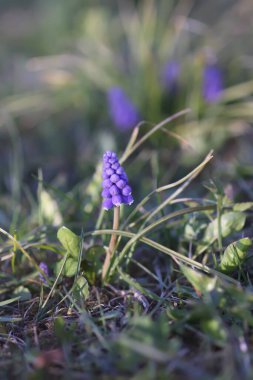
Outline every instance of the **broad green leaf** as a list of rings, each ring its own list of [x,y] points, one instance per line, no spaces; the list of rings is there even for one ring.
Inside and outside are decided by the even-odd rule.
[[[238,211],[242,212],[253,208],[253,202],[241,202],[243,203],[238,203],[234,204],[233,209],[234,211]]]
[[[226,249],[221,259],[220,266],[219,266],[222,271],[226,272],[230,272],[241,266],[246,256],[248,251],[252,244],[252,243],[251,239],[247,238],[243,238],[239,240],[230,244]]]
[[[72,257],[77,258],[78,258],[80,249],[80,238],[74,233],[69,229],[66,227],[64,226],[60,228],[57,233],[57,237],[65,249],[69,252]]]
[[[246,217],[245,213],[232,211],[233,212],[228,212],[223,214],[221,217],[221,232],[223,237],[229,236],[232,233],[236,231],[240,231],[244,226],[246,218]],[[204,240],[207,243],[211,243],[218,238],[218,219],[216,218],[209,224],[207,228],[205,233]]]
[[[181,264],[180,263],[180,268],[182,272],[194,288],[194,289],[202,294],[204,293],[211,292],[217,285],[217,280],[219,280],[215,277],[211,277],[197,271],[185,265]]]
[[[79,276],[76,281],[75,284],[73,292],[75,299],[80,300],[82,299],[85,300],[89,297],[89,287],[88,282],[85,277],[81,276]]]
[[[72,277],[76,274],[78,267],[78,262],[77,260],[70,257],[69,258],[68,257],[61,273],[63,276]],[[55,264],[55,272],[56,276],[58,275],[64,262],[65,258],[64,258]]]
[[[26,301],[31,299],[32,297],[31,293],[29,289],[21,285],[21,286],[18,287],[14,290],[13,295],[19,297],[19,300],[22,301]]]

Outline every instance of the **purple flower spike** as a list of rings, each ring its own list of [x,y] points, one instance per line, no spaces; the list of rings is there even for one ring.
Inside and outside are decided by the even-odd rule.
[[[102,190],[103,204],[104,209],[108,210],[114,207],[118,207],[123,204],[127,204],[128,205],[132,204],[134,200],[131,194],[132,190],[128,183],[128,179],[126,174],[124,170],[120,165],[117,157],[115,153],[107,150],[103,157],[103,173],[102,175],[104,179],[104,173],[108,173],[108,169],[112,169],[112,173],[110,177],[102,182],[103,192]],[[108,168],[108,162],[111,166]],[[115,174],[115,168],[117,169]]]
[[[208,64],[204,67],[203,74],[203,85],[202,90],[203,96],[206,102],[209,103],[213,103],[217,102],[220,98],[221,94],[223,90],[223,77],[221,69],[215,64]]]
[[[49,276],[49,273],[47,264],[43,262],[42,261],[39,265],[39,268],[44,272],[47,277]],[[39,277],[42,282],[45,283],[46,283],[46,280],[44,276],[40,273],[39,272]]]
[[[132,128],[137,125],[140,120],[140,116],[138,111],[136,107],[128,97],[124,91],[124,90],[119,87],[111,87],[107,93],[107,97],[109,106],[110,114],[114,124],[118,129],[122,131],[126,131]]]

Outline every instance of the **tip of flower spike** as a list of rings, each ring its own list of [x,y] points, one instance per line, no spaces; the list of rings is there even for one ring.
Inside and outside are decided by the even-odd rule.
[[[106,161],[110,159],[117,159],[117,156],[115,152],[111,151],[106,151],[103,156],[104,160],[106,160]]]

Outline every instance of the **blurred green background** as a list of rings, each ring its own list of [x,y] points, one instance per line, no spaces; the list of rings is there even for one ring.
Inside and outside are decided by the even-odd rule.
[[[188,107],[192,110],[187,116],[179,119],[151,139],[138,154],[138,165],[129,167],[129,176],[138,180],[139,171],[143,169],[143,186],[139,192],[151,190],[157,184],[163,184],[187,170],[212,149],[216,150],[215,174],[221,178],[251,180],[252,172],[253,69],[253,0],[174,1],[170,0],[109,1],[81,0],[0,0],[0,148],[1,166],[0,187],[2,195],[0,201],[2,222],[7,224],[9,211],[19,209],[21,201],[31,206],[36,195],[38,180],[38,168],[42,169],[44,182],[64,192],[79,188],[79,195],[90,193],[92,176],[104,150],[113,149],[120,153],[127,145],[133,126],[123,130],[116,125],[109,102],[108,91],[118,86],[138,111],[139,119],[145,121],[140,128],[141,134],[149,130],[151,126],[176,112]],[[210,66],[217,68],[219,78],[208,78],[206,85],[219,92],[217,97],[211,101],[205,94],[205,69]],[[249,190],[251,182],[247,182],[247,196],[252,197]]]

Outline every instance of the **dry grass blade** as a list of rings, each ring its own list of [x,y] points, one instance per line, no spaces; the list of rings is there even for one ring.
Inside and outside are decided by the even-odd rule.
[[[181,210],[173,212],[166,216],[159,219],[155,222],[143,229],[138,233],[134,235],[134,237],[130,239],[120,253],[120,254],[117,259],[117,265],[121,262],[125,255],[127,251],[131,246],[133,244],[138,241],[138,240],[149,232],[153,230],[158,226],[167,221],[176,217],[180,216],[199,211],[205,211],[214,210],[216,206],[210,205],[208,206],[201,206],[191,207]],[[112,272],[114,268],[112,268]]]
[[[123,154],[121,158],[120,157],[120,162],[121,164],[125,161],[128,156],[128,152],[131,150],[137,139],[139,132],[140,127],[142,123],[139,123],[133,130],[133,131],[130,137],[129,141]]]
[[[202,264],[179,253],[152,240],[145,237],[140,237],[139,241],[152,247],[157,250],[166,254],[174,258],[174,257],[183,262],[207,273],[218,277],[226,281],[234,284],[238,286],[240,285],[239,282],[228,276],[211,268],[204,264]],[[84,234],[84,237],[92,235],[93,236],[108,235],[115,234],[124,237],[130,238],[134,238],[135,234],[133,233],[120,230],[114,230],[107,229],[103,230],[98,230],[89,232]]]
[[[155,192],[159,192],[170,189],[177,186],[181,184],[195,175],[198,175],[201,170],[206,166],[213,157],[213,151],[210,151],[203,161],[195,168],[188,174],[186,176],[175,182],[174,183],[163,186],[156,189]]]
[[[210,151],[203,161],[195,168],[189,173],[185,176],[179,180],[170,184],[160,187],[151,192],[139,202],[132,212],[128,217],[124,223],[123,228],[126,226],[133,217],[150,199],[154,194],[173,188],[183,183],[186,184],[171,195],[160,205],[151,213],[147,215],[149,221],[153,217],[158,212],[168,204],[187,187],[192,180],[200,173],[207,164],[213,157],[212,152],[214,151]]]
[[[148,132],[137,142],[129,149],[128,150],[127,154],[124,155],[124,161],[137,149],[153,134],[163,127],[164,126],[174,120],[180,117],[185,115],[191,111],[189,108],[187,108],[167,118],[158,124],[156,125]],[[123,162],[121,158],[121,163]]]
[[[188,177],[181,187],[177,189],[174,193],[167,198],[152,212],[148,216],[145,221],[145,224],[164,208],[174,199],[180,194],[181,194],[186,187],[197,177],[204,168],[209,161],[213,158],[212,153],[211,151],[207,156],[205,160],[196,168],[195,168],[192,173],[190,177],[189,175]],[[168,189],[170,185],[159,188],[159,191],[163,191]]]

